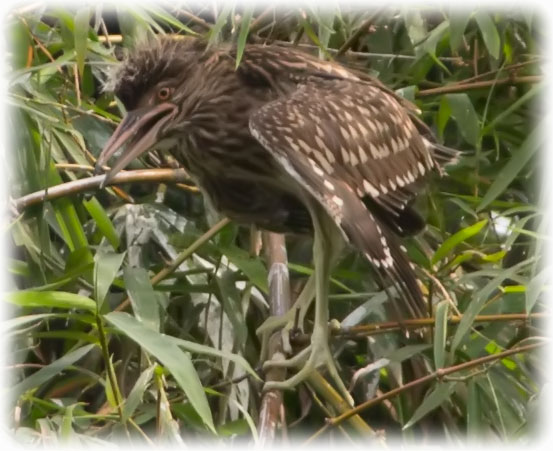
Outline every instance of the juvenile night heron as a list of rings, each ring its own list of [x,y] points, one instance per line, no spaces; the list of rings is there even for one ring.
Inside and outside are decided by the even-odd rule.
[[[438,161],[444,149],[434,141],[429,130],[416,116],[418,112],[414,106],[366,74],[349,70],[335,63],[322,61],[294,49],[274,46],[248,45],[237,70],[235,48],[209,47],[201,40],[164,38],[137,49],[127,56],[108,82],[108,89],[112,89],[129,111],[103,150],[97,162],[100,168],[121,147],[126,147],[107,175],[104,184],[134,159],[153,148],[167,150],[184,165],[214,207],[235,221],[278,232],[314,232],[315,292],[316,304],[311,346],[293,359],[272,363],[286,367],[303,363],[302,369],[286,381],[269,383],[265,388],[290,388],[306,378],[313,368],[325,363],[342,392],[348,393],[339,376],[328,347],[328,283],[332,263],[344,240],[359,250],[372,264],[379,275],[393,283],[407,313],[412,316],[424,316],[424,302],[415,274],[400,245],[398,236],[418,231],[425,224],[409,205],[428,172],[439,168]]]

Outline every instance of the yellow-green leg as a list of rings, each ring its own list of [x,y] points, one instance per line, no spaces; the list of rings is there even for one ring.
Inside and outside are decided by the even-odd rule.
[[[265,362],[264,367],[284,367],[288,368],[297,367],[304,363],[302,368],[294,375],[287,380],[278,382],[274,381],[267,382],[263,390],[278,389],[292,389],[298,384],[306,380],[314,370],[322,365],[326,366],[333,381],[346,400],[352,404],[352,399],[339,374],[329,347],[328,323],[329,319],[328,298],[328,291],[331,269],[331,264],[342,246],[342,238],[333,222],[319,205],[312,205],[311,209],[314,226],[314,249],[313,253],[315,270],[315,314],[313,332],[311,338],[311,345],[295,356],[287,360],[276,360]]]

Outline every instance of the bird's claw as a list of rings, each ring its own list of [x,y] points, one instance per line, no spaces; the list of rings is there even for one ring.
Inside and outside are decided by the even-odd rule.
[[[288,359],[284,359],[282,354],[278,354],[275,359],[264,362],[263,369],[265,371],[271,368],[301,368],[296,374],[283,381],[269,381],[264,384],[263,389],[264,392],[272,390],[292,390],[299,384],[306,381],[312,374],[315,370],[324,365],[327,367],[330,376],[338,389],[346,401],[352,406],[354,405],[353,400],[338,372],[331,352],[327,340],[319,342],[315,341],[310,345],[294,356]]]

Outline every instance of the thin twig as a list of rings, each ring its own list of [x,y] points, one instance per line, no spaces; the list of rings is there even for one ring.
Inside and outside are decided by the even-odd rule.
[[[212,27],[212,24],[210,24],[203,19],[195,15],[188,11],[181,9],[179,9],[176,13],[184,16],[188,19],[203,27],[205,29],[209,31]]]
[[[262,24],[264,19],[265,19],[274,8],[274,7],[275,6],[271,5],[268,7],[258,16],[256,18],[251,24],[249,28],[249,33],[252,34],[256,32]]]
[[[475,82],[487,77],[495,75],[501,72],[506,72],[515,70],[525,66],[531,64],[537,63],[541,58],[538,57],[527,61],[510,65],[493,70],[474,76],[456,82],[456,84],[463,84]]]
[[[80,108],[81,106],[81,94],[79,78],[79,73],[77,64],[75,64],[74,66],[73,64],[74,79],[75,91],[77,98],[77,107]]]
[[[230,219],[224,218],[217,223],[195,241],[186,249],[179,254],[171,263],[171,264],[161,270],[150,279],[152,286],[156,285],[174,272],[180,265],[203,245],[219,232],[225,226],[230,223]],[[114,309],[114,311],[121,311],[127,308],[130,303],[130,299],[126,298],[123,302]]]
[[[365,31],[373,24],[376,17],[380,11],[374,13],[360,25],[360,26],[350,37],[340,48],[336,53],[334,57],[339,57],[343,55],[352,47],[356,44],[358,40]]]
[[[429,318],[407,319],[400,322],[391,321],[360,325],[342,329],[331,329],[330,331],[332,336],[352,339],[364,337],[371,335],[406,329],[416,329],[424,327],[431,327],[435,325],[435,318],[431,317]],[[526,321],[540,319],[546,319],[551,316],[547,313],[512,313],[508,314],[480,315],[473,319],[473,323],[497,322]],[[297,334],[290,339],[294,344],[299,345],[310,342],[310,334]],[[461,322],[463,315],[453,315],[448,318],[448,325],[455,325]]]
[[[453,373],[472,368],[487,363],[497,361],[514,354],[527,352],[550,343],[547,341],[543,341],[532,345],[521,346],[496,354],[492,354],[449,367],[440,369],[428,375],[410,382],[402,386],[387,392],[382,395],[367,401],[352,409],[347,412],[336,417],[327,419],[327,423],[308,439],[306,443],[311,442],[318,437],[329,428],[337,425],[341,423],[345,420],[385,400],[393,397],[412,388],[436,379],[440,379]]]
[[[375,58],[380,59],[417,60],[417,56],[413,55],[398,54],[380,53],[349,51],[347,56],[352,56],[361,59]],[[315,45],[300,43],[294,46],[293,42],[278,40],[274,40],[273,43],[286,47],[297,47],[306,49],[314,52],[319,50],[319,47]],[[438,57],[439,61],[462,64],[464,60],[460,57]],[[333,55],[337,54],[340,49],[326,48],[327,52]]]
[[[448,93],[462,92],[470,90],[488,88],[494,85],[512,84],[513,85],[517,84],[538,83],[542,81],[544,77],[537,75],[530,75],[532,76],[508,77],[498,80],[489,80],[470,83],[465,83],[461,84],[457,83],[449,85],[419,91],[416,95],[418,97],[423,97],[436,95],[440,95]]]

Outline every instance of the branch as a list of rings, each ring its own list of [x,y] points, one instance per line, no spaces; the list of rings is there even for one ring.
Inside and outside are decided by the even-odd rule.
[[[445,93],[466,92],[464,91],[486,88],[496,85],[511,84],[538,83],[542,81],[544,77],[533,75],[532,76],[508,77],[498,80],[490,80],[467,83],[457,83],[439,87],[419,91],[416,95],[418,97],[422,97],[445,94]]]
[[[13,201],[15,208],[19,211],[26,209],[27,207],[58,198],[98,189],[106,175],[102,174],[73,181],[53,186],[45,190],[41,190],[21,197]],[[149,183],[182,183],[188,179],[188,175],[184,169],[145,169],[141,170],[122,171],[115,175],[108,185],[118,185],[128,183],[142,182]]]
[[[359,325],[343,329],[339,329],[332,328],[330,331],[332,336],[352,339],[389,332],[397,330],[414,329],[425,327],[431,327],[435,325],[435,318],[422,318],[402,320],[401,323],[393,321]],[[551,316],[547,313],[514,313],[510,314],[480,315],[473,319],[473,323],[492,322],[527,321],[537,319],[545,319]],[[301,345],[309,342],[310,338],[309,334],[297,334],[290,338],[294,345]],[[461,322],[463,315],[453,315],[448,318],[448,325],[455,325]]]
[[[397,395],[412,388],[436,379],[440,379],[453,373],[472,368],[487,363],[496,361],[515,354],[529,351],[545,345],[549,343],[549,340],[537,343],[518,347],[499,353],[489,355],[456,365],[449,367],[440,369],[428,375],[410,382],[398,388],[389,391],[382,395],[367,401],[339,416],[327,419],[327,423],[306,441],[310,442],[319,436],[329,428],[337,425],[341,423],[345,420],[381,402]]]

